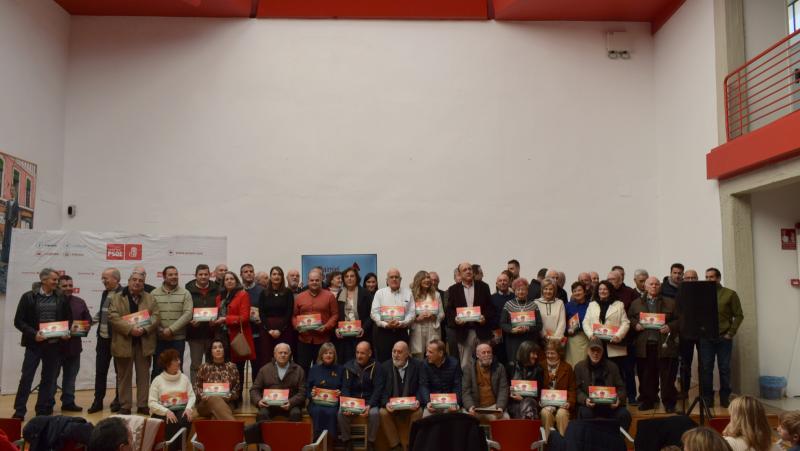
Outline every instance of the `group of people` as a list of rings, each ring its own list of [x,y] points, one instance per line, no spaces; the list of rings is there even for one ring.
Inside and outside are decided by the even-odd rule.
[[[493,417],[539,418],[563,433],[569,418],[614,417],[626,428],[631,420],[625,404],[639,403],[639,410],[653,409],[659,398],[667,411],[675,411],[679,361],[682,393],[688,391],[694,347],[702,355],[701,394],[713,406],[713,366],[715,358],[719,368],[721,405],[729,404],[731,341],[744,317],[737,293],[720,285],[720,271],[709,267],[704,277],[717,283],[719,338],[693,340],[681,335],[675,298],[680,284],[698,280],[697,272],[674,263],[663,282],[639,269],[634,274],[635,287],[624,285],[625,269],[615,265],[603,281],[596,272],[581,273],[566,293],[564,273],[543,268],[531,282],[520,276],[520,263],[512,259],[496,280],[494,294],[484,281],[481,266],[463,262],[454,271],[454,284],[443,291],[436,271],[418,271],[410,284],[404,286],[399,269],[388,270],[385,288],[379,288],[375,273],[362,278],[354,267],[324,275],[321,267],[310,270],[303,286],[298,270],[283,271],[279,266],[258,274],[252,264],[242,264],[238,275],[221,263],[212,271],[208,265],[197,265],[194,279],[181,287],[175,266],[164,267],[161,287],[147,285],[145,268],[134,268],[123,288],[119,270],[110,267],[102,273],[103,291],[98,312],[91,316],[85,302],[72,293],[72,279],[46,267],[39,274],[40,283],[22,296],[14,319],[26,351],[13,416],[24,418],[35,371],[41,363],[42,376],[35,414],[52,415],[57,376],[63,367],[62,411],[82,411],[74,402],[75,377],[80,366],[81,334],[68,334],[52,339],[39,325],[67,321],[72,332],[75,320],[97,328],[95,393],[89,413],[103,411],[107,376],[113,361],[118,389],[110,411],[158,415],[175,425],[190,421],[195,414],[228,420],[242,401],[246,363],[252,365],[250,398],[263,422],[278,414],[298,421],[307,402],[316,433],[338,430],[348,442],[350,413],[341,412],[329,401],[316,403],[319,393],[365,399],[371,443],[380,424],[394,447],[405,445],[411,420],[443,410],[434,408],[429,394],[456,394],[456,402],[446,409]],[[588,387],[613,387],[617,393],[612,403],[596,403]],[[512,380],[537,381],[538,393],[521,395],[508,386]],[[288,399],[279,404],[263,399],[263,389],[289,389]],[[164,407],[161,394],[185,393],[177,409]],[[542,401],[541,390],[565,391],[566,399]],[[203,386],[227,384],[224,397],[209,393]],[[415,397],[413,405],[395,408],[389,399]],[[187,343],[191,362],[189,376],[183,375],[183,358]],[[131,387],[135,369],[137,391],[135,411]],[[213,311],[211,318],[198,316],[200,310]]]

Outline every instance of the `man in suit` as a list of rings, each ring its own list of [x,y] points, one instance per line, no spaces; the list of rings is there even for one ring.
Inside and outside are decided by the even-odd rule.
[[[409,433],[412,423],[422,417],[422,409],[420,394],[423,381],[421,366],[417,360],[411,358],[408,345],[405,341],[397,341],[392,350],[392,358],[382,363],[377,390],[381,392],[379,416],[381,428],[388,440],[390,447],[390,451],[401,451],[408,448]],[[395,410],[389,401],[397,397],[416,397],[417,401],[411,410]]]
[[[470,364],[479,341],[489,341],[492,337],[491,325],[496,323],[491,296],[490,288],[486,283],[474,280],[472,266],[469,262],[464,262],[458,265],[460,281],[448,288],[448,301],[445,313],[447,326],[453,329],[454,335],[454,340],[457,344],[462,368]],[[479,322],[466,322],[456,317],[456,309],[462,307],[479,307],[481,315]]]

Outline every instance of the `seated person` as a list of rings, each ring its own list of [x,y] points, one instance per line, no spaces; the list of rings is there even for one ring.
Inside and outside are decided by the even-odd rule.
[[[376,388],[378,374],[380,370],[373,359],[371,346],[368,341],[361,341],[355,348],[355,358],[344,365],[344,379],[342,387],[342,396],[365,399],[366,409],[362,416],[368,416],[367,435],[367,451],[373,451],[380,419],[379,413],[380,393]],[[353,451],[353,446],[351,439],[351,423],[356,414],[339,411],[338,417],[338,426],[341,439],[345,445],[346,451]]]
[[[250,391],[250,400],[258,409],[256,422],[269,421],[271,417],[288,415],[290,421],[302,421],[302,409],[305,403],[306,396],[305,391],[305,373],[299,365],[290,361],[291,350],[288,344],[280,343],[274,347],[273,360],[262,367],[259,371]],[[281,406],[270,406],[263,397],[264,389],[289,389],[289,400]]]
[[[562,359],[563,349],[557,341],[549,340],[545,346],[545,360],[543,364],[544,372],[542,389],[567,390],[567,403],[561,407],[549,406],[543,407],[541,411],[542,424],[549,437],[551,427],[555,424],[560,435],[564,438],[570,417],[571,411],[574,411],[576,403],[576,383],[575,374],[571,366]]]
[[[742,395],[732,400],[729,405],[730,421],[721,434],[733,451],[767,451],[772,450],[772,434],[763,405],[754,397],[747,395]]]
[[[789,447],[789,451],[800,451],[800,411],[792,411],[790,412],[784,412],[780,417],[777,431],[783,444]]]
[[[540,349],[536,342],[531,340],[527,340],[520,343],[517,349],[516,356],[516,362],[509,366],[514,369],[512,380],[517,380],[536,381],[538,390],[542,390],[543,386],[543,369],[539,361]],[[511,392],[508,410],[511,418],[520,419],[539,419],[539,396],[533,397],[519,395]],[[523,285],[527,288],[527,284]]]
[[[683,451],[731,451],[730,447],[720,434],[716,430],[706,427],[701,426],[684,432],[681,437],[681,441],[684,446]]]
[[[438,339],[433,339],[426,345],[426,359],[422,364],[423,383],[421,385],[421,397],[428,407],[424,410],[423,418],[436,413],[456,412],[462,404],[462,371],[458,360],[454,357],[445,355],[445,343]],[[430,393],[455,393],[459,405],[446,410],[435,410],[430,402]]]
[[[477,358],[466,366],[464,370],[462,386],[464,407],[468,413],[482,420],[490,420],[500,418],[509,418],[507,411],[509,391],[508,380],[504,366],[494,359],[491,346],[486,343],[482,343],[477,346],[476,351]],[[475,409],[486,409],[487,413],[483,413]],[[493,409],[497,412],[487,412]]]
[[[191,431],[191,423],[196,396],[188,377],[180,371],[181,361],[177,349],[167,349],[160,354],[158,362],[163,371],[150,383],[148,405],[152,417],[166,421],[166,438],[172,437],[182,426]],[[181,443],[175,442],[170,445],[170,451],[176,451],[180,449]]]
[[[233,405],[238,399],[239,387],[241,383],[238,370],[236,364],[226,361],[225,346],[222,340],[216,339],[211,341],[210,358],[198,368],[194,383],[194,391],[197,401],[195,412],[198,415],[218,420],[234,420],[234,416],[232,411]],[[229,394],[225,397],[204,395],[203,388],[204,383],[229,383]]]
[[[606,358],[602,341],[597,337],[591,337],[587,352],[587,358],[577,363],[574,370],[577,388],[578,419],[607,418],[616,419],[624,429],[628,429],[632,421],[631,416],[625,406],[627,398],[625,384],[621,377],[617,365]],[[616,388],[617,399],[613,404],[603,405],[595,404],[588,396],[590,386],[607,386]]]
[[[381,408],[379,412],[381,427],[390,445],[390,451],[401,451],[408,448],[408,443],[411,425],[415,421],[421,418],[422,414],[420,400],[422,368],[419,362],[411,358],[408,344],[404,341],[397,341],[391,350],[392,358],[382,363],[378,386],[381,392],[380,404]],[[411,409],[395,410],[389,400],[397,397],[413,397],[417,399]]]
[[[92,431],[87,449],[89,451],[129,451],[132,449],[133,441],[132,433],[125,422],[121,418],[112,416],[104,419],[97,423]]]
[[[337,435],[337,414],[340,407],[337,401],[333,406],[326,393],[322,393],[323,397],[318,397],[322,390],[333,390],[337,398],[341,393],[343,378],[343,371],[341,366],[337,364],[335,345],[329,341],[320,346],[317,358],[308,375],[306,395],[310,401],[308,405],[308,411],[312,420],[315,441],[321,435],[324,430],[328,431],[328,439],[330,446]]]

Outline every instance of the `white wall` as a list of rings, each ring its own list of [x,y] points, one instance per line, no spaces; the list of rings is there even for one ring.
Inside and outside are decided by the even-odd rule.
[[[654,37],[655,58],[654,62],[656,129],[654,145],[657,161],[655,167],[646,169],[658,175],[652,183],[657,183],[657,199],[652,199],[647,214],[653,220],[642,223],[657,228],[660,239],[658,252],[661,272],[667,272],[671,262],[681,262],[700,271],[712,266],[722,266],[720,213],[717,182],[706,180],[705,154],[717,145],[715,49],[713,2],[702,0],[688,0]]]
[[[514,256],[522,262],[526,277],[545,265],[559,266],[573,278],[578,271],[594,268],[604,272],[614,263],[667,270],[669,259],[707,262],[719,254],[718,242],[703,239],[719,230],[712,190],[703,179],[687,187],[703,186],[709,192],[698,200],[712,203],[708,225],[717,227],[676,248],[678,255],[659,256],[659,225],[643,220],[643,207],[658,197],[660,166],[656,157],[652,38],[647,24],[531,23],[387,21],[217,20],[73,17],[68,88],[64,203],[78,205],[78,217],[64,220],[64,228],[75,230],[120,230],[229,236],[230,265],[252,260],[260,269],[270,265],[298,266],[301,253],[378,252],[380,272],[396,264],[409,279],[420,268],[440,270],[445,285],[456,263],[467,258],[483,264],[490,279]],[[634,55],[630,61],[611,61],[605,55],[604,31],[626,29],[634,34]],[[692,133],[683,153],[696,152],[692,173],[703,173],[702,155],[711,147]],[[713,103],[690,117],[706,112],[713,126]],[[677,218],[664,224],[684,223]]]
[[[784,37],[788,34],[787,4],[786,0],[743,0],[743,4],[745,36],[745,54],[747,60],[753,58]]]
[[[800,221],[800,182],[786,187],[751,194],[753,239],[755,264],[758,333],[760,374],[788,377],[791,357],[796,350],[798,324],[800,320],[800,291],[790,285],[790,279],[798,277],[798,258],[797,251],[781,249],[780,228],[791,228]],[[797,374],[793,379],[797,382]]]
[[[38,229],[58,229],[61,225],[61,198],[63,183],[63,162],[65,95],[70,23],[70,16],[52,0],[0,0],[0,150],[38,164],[37,190],[34,217],[34,227]]]

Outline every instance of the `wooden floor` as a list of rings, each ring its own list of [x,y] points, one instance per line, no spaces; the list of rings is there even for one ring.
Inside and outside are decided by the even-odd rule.
[[[106,400],[105,410],[92,414],[87,414],[85,409],[89,407],[93,399],[93,391],[89,390],[76,391],[76,404],[85,408],[83,413],[64,412],[63,415],[84,417],[89,422],[95,423],[111,415],[108,405],[114,396],[113,390],[109,390]],[[647,419],[663,417],[670,415],[665,412],[662,406],[651,411],[641,412],[634,406],[629,406],[633,419],[630,434],[635,437],[638,421]],[[249,396],[245,390],[244,407],[235,411],[236,417],[249,425],[255,421],[256,409],[249,404]],[[0,396],[0,417],[7,418],[13,414],[14,395]],[[777,426],[777,417],[783,411],[773,407],[765,406],[772,426]],[[716,402],[717,407],[712,408],[712,414],[716,417],[729,417],[727,409],[720,407],[718,402]],[[28,413],[26,420],[32,419],[37,394],[33,393],[30,398],[28,404]],[[63,414],[60,410],[60,391],[56,396],[56,405],[54,414],[58,415]],[[378,442],[376,447],[380,450],[385,449],[385,439]],[[699,412],[696,407],[692,413],[692,417],[697,423]],[[690,399],[694,399],[696,391],[690,393]],[[682,408],[682,401],[678,402],[678,410]],[[383,438],[381,433],[379,437]]]

